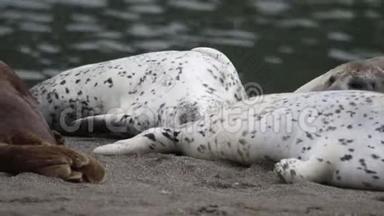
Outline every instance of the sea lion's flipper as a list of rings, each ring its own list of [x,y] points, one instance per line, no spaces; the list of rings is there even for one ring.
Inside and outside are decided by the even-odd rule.
[[[47,176],[61,178],[68,181],[97,183],[103,180],[105,173],[104,168],[94,159],[81,153],[76,152],[68,148],[60,146],[32,145],[24,145],[18,146],[14,145],[0,144],[0,172],[6,172],[14,174],[18,174],[24,172],[33,172]]]

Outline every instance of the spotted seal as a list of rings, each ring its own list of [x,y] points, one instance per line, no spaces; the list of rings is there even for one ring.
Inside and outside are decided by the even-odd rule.
[[[341,65],[314,79],[301,87],[294,92],[320,91],[327,90],[362,90],[375,91],[384,93],[384,57],[376,57],[370,59],[353,61]]]
[[[37,103],[17,75],[4,63],[0,62],[0,162],[0,172],[7,172],[12,174],[16,174],[24,172],[32,172],[48,176],[61,178],[65,180],[77,182],[87,182],[96,183],[102,181],[104,174],[104,168],[96,160],[91,157],[64,147],[62,140],[58,134],[51,132],[41,113],[38,111]]]
[[[203,114],[220,106],[242,100],[246,98],[246,94],[235,68],[227,57],[222,53],[212,48],[196,48],[188,51],[165,51],[148,53],[79,67],[61,73],[33,87],[30,91],[38,101],[40,109],[51,127],[63,133],[75,134],[85,128],[85,134],[94,133],[104,133],[125,137],[129,137],[149,128],[163,126],[174,127],[200,118]]]
[[[224,159],[246,164],[250,164],[260,160],[272,160],[277,162],[274,170],[283,180],[289,183],[304,180],[344,187],[365,189],[384,190],[384,94],[367,91],[346,90],[348,91],[329,91],[302,93],[288,93],[267,95],[253,98],[240,102],[213,114],[208,115],[206,119],[187,124],[177,130],[170,128],[156,128],[150,129],[130,139],[123,140],[96,148],[94,152],[98,154],[112,155],[119,154],[142,154],[150,152],[170,153],[174,152],[209,160]]]

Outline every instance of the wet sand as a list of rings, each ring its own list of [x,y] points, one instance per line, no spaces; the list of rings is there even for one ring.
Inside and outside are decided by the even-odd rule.
[[[0,191],[0,215],[56,215],[106,215],[110,216],[121,215],[216,215],[220,216],[233,215],[383,215],[384,208],[384,192],[374,192],[345,189],[305,182],[291,185],[284,184],[271,172],[271,164],[257,164],[250,167],[245,167],[218,161],[206,161],[183,156],[155,154],[151,154],[139,157],[129,156],[97,157],[107,166],[107,177],[104,183],[96,185],[70,183],[29,173],[14,176],[0,175],[1,186]],[[67,145],[84,152],[90,152],[94,147],[113,141],[99,138],[67,138]]]

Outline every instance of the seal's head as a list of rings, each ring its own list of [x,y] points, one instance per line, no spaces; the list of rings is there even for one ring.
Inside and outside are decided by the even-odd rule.
[[[331,75],[328,79],[325,87],[329,90],[363,90],[384,92],[384,57],[364,61],[352,62],[340,66],[334,69],[334,75]]]
[[[370,59],[350,62],[339,66],[320,76],[311,81],[300,88],[295,92],[321,91],[328,90],[362,90],[382,92],[384,93],[384,57],[377,57]]]

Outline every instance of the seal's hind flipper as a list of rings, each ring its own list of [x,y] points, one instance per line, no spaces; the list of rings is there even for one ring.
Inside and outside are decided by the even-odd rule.
[[[126,114],[104,114],[106,115],[87,116],[89,117],[82,118],[75,120],[72,124],[74,128],[78,128],[73,133],[77,135],[105,134],[108,134],[108,136],[124,137],[125,138],[131,137],[137,134],[141,131],[140,126],[141,125],[137,125],[137,121],[131,116]]]
[[[191,50],[197,52],[198,52],[203,54],[207,56],[209,56],[215,59],[224,64],[231,65],[233,65],[232,64],[228,57],[223,53],[215,49],[207,47],[198,47]]]
[[[286,183],[292,183],[300,181],[312,181],[320,183],[328,182],[332,176],[331,173],[332,169],[331,168],[331,164],[327,163],[324,161],[316,159],[310,159],[305,161],[294,158],[284,159],[279,162],[275,164],[274,172]]]

